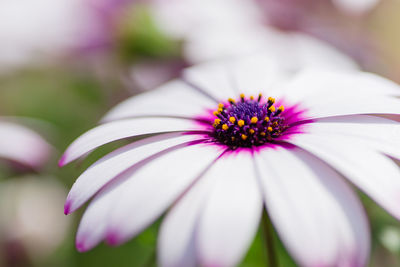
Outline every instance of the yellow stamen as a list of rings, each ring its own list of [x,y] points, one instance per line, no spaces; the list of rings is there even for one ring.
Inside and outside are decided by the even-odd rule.
[[[214,115],[216,116],[220,113],[218,111],[214,111],[213,114]]]
[[[229,97],[228,102],[232,104],[235,103],[235,100],[231,98],[230,99]]]
[[[267,130],[268,132],[272,132],[273,130],[273,128],[272,127],[268,127]]]
[[[229,129],[229,126],[227,124],[223,124],[222,127],[223,130],[225,131]]]
[[[241,136],[242,140],[245,140],[249,137],[247,135],[243,134]]]
[[[258,101],[259,103],[261,99],[262,98],[262,94],[260,93],[259,92]]]
[[[250,134],[254,134],[255,132],[255,130],[254,129],[250,129],[249,132]]]
[[[254,100],[254,96],[250,96],[250,100]]]
[[[267,115],[264,120],[265,122],[269,122],[270,120],[270,119]]]
[[[269,97],[268,100],[268,102],[272,104],[275,103],[275,99],[273,97]]]
[[[260,134],[261,136],[265,136],[267,134],[265,132],[261,132]]]
[[[241,95],[240,93],[240,97],[242,101],[243,102],[244,102],[245,96],[243,93]]]
[[[218,108],[224,108],[224,104],[220,103],[218,104]]]
[[[269,111],[274,112],[275,112],[275,106],[272,105],[272,106],[268,108]]]
[[[284,111],[284,107],[282,104],[278,109],[279,112],[283,112]]]
[[[254,116],[255,117],[252,117],[250,122],[253,124],[256,124],[258,122],[258,118]]]
[[[244,120],[239,120],[238,123],[239,127],[245,126],[243,125],[245,124]]]
[[[229,119],[229,120],[231,123],[235,123],[236,120],[234,116],[233,118],[232,115]]]
[[[221,122],[221,120],[217,118],[217,119],[214,120],[214,124],[219,125]]]
[[[218,108],[218,112],[221,113],[223,110],[223,108]]]

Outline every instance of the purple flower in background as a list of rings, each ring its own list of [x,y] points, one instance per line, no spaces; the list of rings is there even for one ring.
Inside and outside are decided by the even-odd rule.
[[[264,12],[264,16],[270,25],[283,30],[301,32],[318,38],[338,48],[359,62],[360,64],[369,69],[374,68],[379,61],[378,52],[378,44],[369,30],[366,26],[368,15],[378,3],[380,0],[324,0],[320,1],[316,0],[284,0],[280,1],[268,0],[257,0],[260,7]]]
[[[344,178],[359,188],[395,217],[399,219],[400,168],[388,157],[400,158],[399,123],[382,117],[400,113],[399,86],[375,75],[356,71],[343,72],[306,70],[290,76],[261,56],[210,63],[186,69],[181,80],[171,81],[158,89],[127,100],[116,107],[105,117],[102,124],[84,134],[71,144],[59,162],[63,166],[110,142],[133,136],[140,139],[114,151],[99,160],[80,175],[66,199],[65,214],[74,212],[93,197],[81,220],[76,239],[78,251],[88,251],[104,240],[111,245],[118,245],[136,236],[165,212],[158,240],[158,258],[160,266],[235,266],[243,258],[256,233],[264,206],[285,246],[296,261],[303,266],[365,266],[368,260],[370,239],[367,217],[354,191]]]
[[[120,0],[104,0],[100,1],[84,0],[36,0],[34,1],[2,1],[0,4],[0,38],[2,41],[0,45],[2,52],[0,56],[0,70],[7,70],[33,63],[42,63],[71,53],[75,51],[94,49],[107,45],[110,41],[111,30],[113,21],[119,9],[124,3]]]
[[[51,147],[40,135],[26,127],[4,119],[0,119],[0,158],[6,159],[29,168],[38,169],[44,165],[48,158],[50,153]]]

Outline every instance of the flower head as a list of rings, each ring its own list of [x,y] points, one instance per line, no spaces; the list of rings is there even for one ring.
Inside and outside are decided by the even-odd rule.
[[[129,99],[112,110],[103,120],[103,124],[82,135],[68,148],[60,162],[64,165],[109,142],[128,137],[136,137],[140,139],[107,155],[95,163],[78,178],[67,197],[65,208],[67,214],[76,210],[94,196],[83,216],[77,233],[76,244],[80,251],[89,250],[103,240],[113,245],[118,245],[137,235],[170,208],[162,224],[158,241],[159,262],[161,266],[233,266],[241,260],[255,235],[264,205],[284,245],[301,266],[364,266],[368,259],[370,240],[366,215],[353,189],[344,180],[341,174],[363,191],[399,220],[400,169],[388,156],[400,158],[398,136],[400,126],[397,122],[375,115],[400,114],[399,86],[372,74],[353,71],[346,73],[307,70],[292,76],[279,72],[274,64],[255,58],[205,64],[186,70],[181,80],[175,80],[154,91]]]

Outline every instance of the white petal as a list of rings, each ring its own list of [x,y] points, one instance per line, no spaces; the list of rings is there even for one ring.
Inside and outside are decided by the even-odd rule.
[[[400,114],[400,100],[391,96],[400,96],[400,87],[396,84],[385,79],[372,74],[351,72],[347,73],[313,71],[309,70],[301,73],[295,78],[287,84],[283,84],[277,92],[278,96],[283,98],[291,104],[298,104],[307,111],[306,114],[309,118],[319,118],[333,116],[361,114]]]
[[[278,71],[277,64],[270,59],[268,55],[264,54],[258,54],[255,56],[251,56],[238,59],[223,60],[204,63],[185,70],[182,77],[187,81],[201,89],[214,98],[219,101],[225,100],[230,97],[235,98],[239,97],[240,93],[244,93],[247,95],[253,95],[257,96],[260,93],[268,92],[272,90],[274,85],[285,77],[286,73]]]
[[[354,95],[385,96],[400,95],[400,87],[398,84],[374,74],[365,72],[357,72],[353,71],[341,72],[337,70],[324,71],[320,71],[313,69],[308,69],[300,73],[295,77],[288,84],[284,84],[282,89],[285,90],[285,96],[294,101],[299,101],[307,99],[316,95],[318,97],[326,95],[331,96],[337,95],[346,101],[347,95],[354,96]]]
[[[107,240],[113,244],[119,244],[126,241],[139,233],[150,224],[158,217],[204,172],[222,152],[216,147],[208,145],[193,145],[172,151],[147,163],[143,167],[136,170],[129,171],[123,175],[127,181],[111,190],[111,194],[115,194],[119,196],[111,214],[108,229]]]
[[[136,168],[122,174],[100,192],[89,205],[82,218],[77,236],[77,247],[82,250],[88,250],[92,248],[105,238],[112,244],[120,244],[137,234],[150,224],[166,210],[183,192],[207,167],[221,153],[214,146],[195,145],[191,146],[182,145],[156,155],[142,163]]]
[[[361,115],[352,115],[354,116],[349,116],[325,118],[315,122],[310,125],[308,130],[313,133],[326,134],[334,134],[346,136],[348,138],[356,139],[365,145],[398,159],[400,159],[400,123],[380,117]]]
[[[215,185],[207,199],[202,213],[198,223],[198,228],[196,232],[198,257],[200,262],[203,266],[233,266],[239,263],[247,251],[252,241],[257,230],[262,211],[262,199],[255,174],[255,169],[253,158],[250,154],[239,154],[235,155],[226,155],[217,161],[205,176],[210,176],[217,180]]]
[[[203,126],[197,124],[190,120],[173,118],[136,118],[134,119],[129,119],[111,122],[96,127],[90,130],[81,136],[72,143],[65,152],[59,163],[62,166],[82,156],[96,148],[107,143],[129,137],[140,136],[148,134],[157,134],[171,132],[182,132],[189,131],[204,130]]]
[[[370,148],[355,138],[346,138],[346,136],[340,136],[333,134],[301,134],[293,136],[290,142],[309,151],[325,161],[345,176],[390,213],[400,220],[400,209],[398,203],[400,200],[400,169],[393,161],[380,153]]]
[[[130,167],[136,164],[142,160],[154,154],[170,147],[190,141],[197,139],[192,135],[183,135],[179,133],[170,133],[156,136],[135,142],[119,149],[100,159],[78,177],[76,181],[73,185],[68,195],[65,206],[65,213],[68,214],[75,211],[103,187],[118,175]]]
[[[30,167],[33,168],[40,168],[48,158],[50,151],[50,146],[43,138],[33,131],[23,126],[13,123],[4,121],[0,121],[0,157],[15,161]]]
[[[308,153],[296,148],[289,151],[282,148],[262,150],[256,158],[265,197],[265,203],[271,219],[284,243],[297,262],[302,266],[364,266],[367,261],[370,243],[367,219],[360,203],[355,194],[336,172],[319,160]]]
[[[160,266],[167,267],[185,267],[196,266],[195,235],[195,229],[202,209],[207,196],[212,189],[216,179],[213,176],[205,175],[196,182],[188,191],[172,208],[162,222],[158,239],[158,259]]]
[[[102,122],[125,118],[149,116],[160,116],[183,117],[195,117],[203,114],[207,108],[209,109],[215,108],[216,103],[208,97],[192,88],[182,81],[172,81],[157,89],[132,97],[113,108],[103,119]]]
[[[334,4],[338,7],[344,11],[351,13],[357,14],[361,14],[370,10],[376,6],[379,2],[381,0],[333,0]]]

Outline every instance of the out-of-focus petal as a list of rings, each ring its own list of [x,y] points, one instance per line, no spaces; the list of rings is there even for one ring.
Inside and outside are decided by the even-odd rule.
[[[379,0],[332,0],[336,6],[346,12],[352,13],[355,14],[361,14],[371,10],[372,9],[381,1]]]
[[[245,28],[242,27],[238,28],[226,27],[222,29],[217,27],[196,31],[188,37],[184,47],[185,57],[191,62],[196,63],[219,59],[257,54],[265,54],[269,61],[273,61],[284,70],[288,72],[295,72],[301,69],[310,67],[326,69],[353,70],[358,68],[356,63],[352,59],[331,46],[308,35],[297,33],[288,33],[275,30],[264,25],[259,25]]]
[[[287,248],[297,262],[304,266],[364,266],[367,261],[370,244],[367,219],[362,207],[355,194],[336,172],[327,165],[311,155],[297,148],[290,150],[277,148],[265,150],[255,156],[264,193],[266,206],[273,223]]]
[[[0,157],[11,160],[35,169],[40,168],[46,161],[48,159],[51,148],[50,146],[43,138],[33,131],[23,126],[2,120],[0,123]]]

